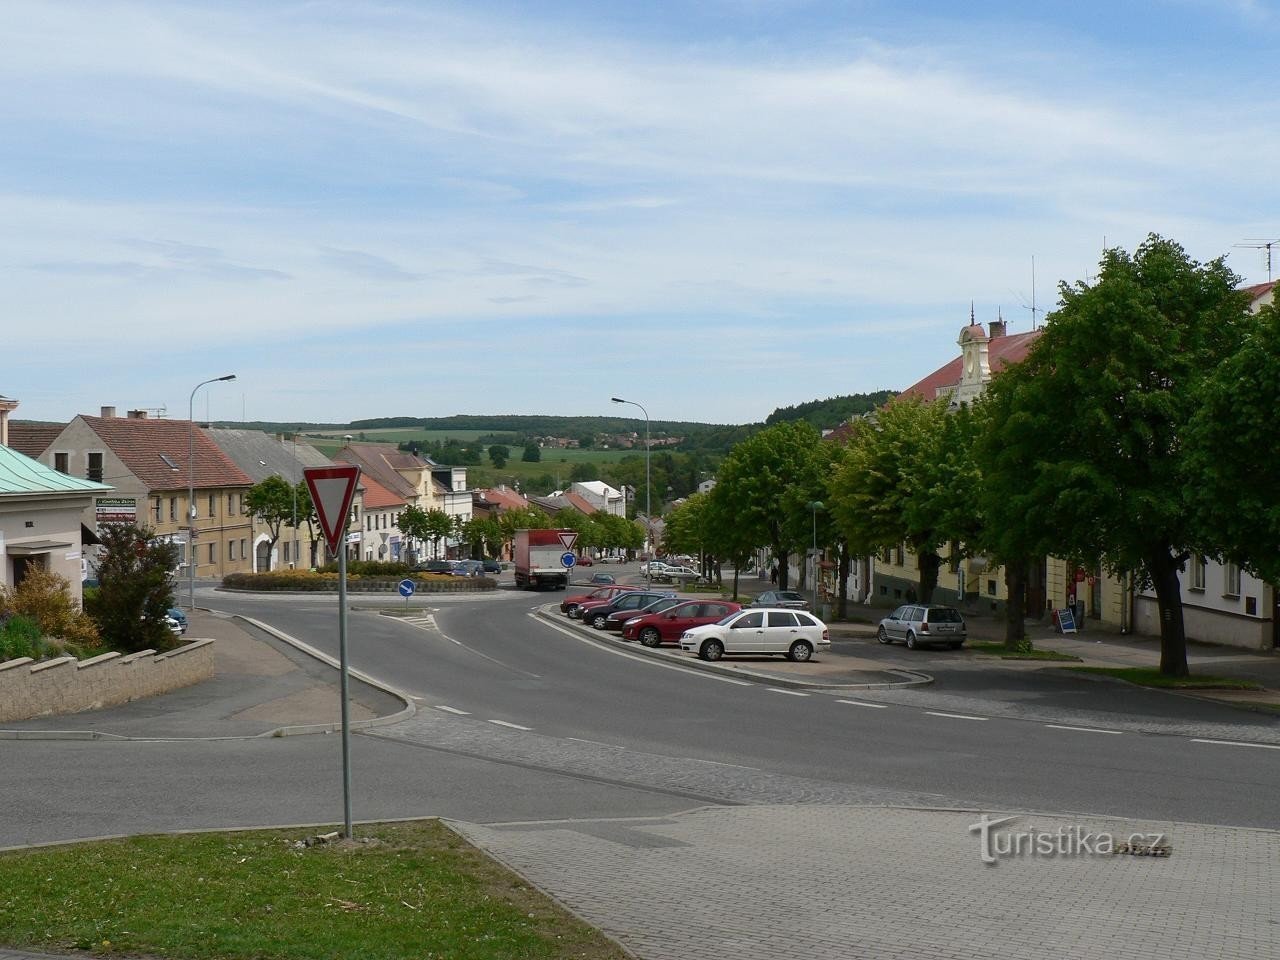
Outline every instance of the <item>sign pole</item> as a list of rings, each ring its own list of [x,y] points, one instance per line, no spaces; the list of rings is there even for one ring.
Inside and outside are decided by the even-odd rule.
[[[340,665],[341,727],[343,781],[344,837],[349,840],[353,838],[351,791],[350,736],[348,682],[347,629],[347,553],[344,536],[339,553],[339,643]]]

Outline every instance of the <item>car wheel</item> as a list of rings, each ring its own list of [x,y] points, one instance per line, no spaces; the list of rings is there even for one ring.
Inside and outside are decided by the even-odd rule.
[[[573,619],[577,617],[578,608],[577,605],[570,605],[566,611],[566,615],[568,618]]]
[[[600,630],[605,629],[607,621],[606,615],[598,614],[591,619],[591,624],[595,629]]]
[[[892,639],[882,625],[878,630],[877,637],[878,641],[882,644],[892,644]]]
[[[660,645],[662,637],[659,631],[655,628],[651,627],[647,627],[639,634],[639,639],[642,644],[648,647],[656,647]]]
[[[717,661],[721,659],[724,653],[724,648],[722,642],[713,638],[704,642],[700,648],[699,655],[702,659],[709,661]]]
[[[806,641],[801,640],[793,643],[788,654],[789,659],[796,662],[806,662],[810,660],[813,654],[813,647]]]
[[[913,632],[908,632],[906,636],[906,645],[908,649],[913,650],[917,649],[917,643],[915,635]]]

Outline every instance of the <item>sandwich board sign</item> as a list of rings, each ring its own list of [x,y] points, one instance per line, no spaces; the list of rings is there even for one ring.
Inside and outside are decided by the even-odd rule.
[[[345,532],[360,474],[359,466],[347,464],[303,469],[303,473],[322,531],[331,551],[337,555],[339,567],[338,592],[338,613],[341,731],[344,819],[344,838],[352,839],[349,691],[349,674],[346,637],[347,615],[347,557]]]
[[[358,482],[360,471],[359,466],[344,464],[328,467],[304,468],[304,478],[307,483],[321,528],[332,553],[339,553]]]

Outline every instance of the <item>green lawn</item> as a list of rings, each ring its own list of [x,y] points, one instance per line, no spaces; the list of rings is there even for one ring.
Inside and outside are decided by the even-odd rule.
[[[1225,689],[1256,690],[1263,689],[1262,685],[1249,680],[1201,675],[1194,675],[1186,677],[1171,677],[1161,674],[1157,668],[1115,668],[1086,666],[1064,668],[1080,672],[1114,677],[1142,686],[1179,689]]]
[[[611,941],[573,917],[515,875],[490,860],[436,820],[357,827],[355,841],[300,848],[293,844],[313,831],[293,830],[145,837],[0,853],[0,945],[41,950],[84,950],[99,955],[157,955],[169,960],[238,958],[268,960],[421,960],[425,958],[496,960],[500,958],[622,960],[626,955]]]

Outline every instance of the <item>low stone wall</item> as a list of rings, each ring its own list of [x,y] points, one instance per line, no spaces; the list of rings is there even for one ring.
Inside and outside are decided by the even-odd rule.
[[[112,652],[81,661],[69,656],[38,662],[25,658],[0,663],[0,722],[16,721],[38,716],[73,713],[117,705],[191,685],[213,677],[214,670],[213,639],[200,639],[158,656],[154,649],[126,655]]]

